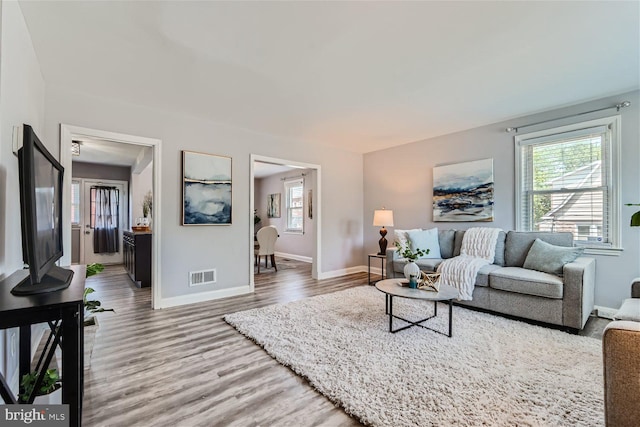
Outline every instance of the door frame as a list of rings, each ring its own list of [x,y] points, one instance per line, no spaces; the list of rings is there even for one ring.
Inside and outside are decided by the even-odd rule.
[[[64,168],[63,205],[62,213],[63,225],[63,248],[66,248],[60,261],[60,265],[71,265],[71,198],[72,164],[71,144],[73,139],[85,137],[121,143],[145,146],[151,147],[153,152],[153,206],[162,206],[161,201],[161,139],[137,136],[88,128],[60,123],[60,162]],[[161,209],[155,209],[153,213],[152,266],[152,277],[153,275],[151,302],[153,309],[162,308],[161,276],[160,272],[161,224]]]
[[[85,188],[86,182],[113,185],[121,185],[123,189],[121,200],[124,204],[121,204],[120,212],[121,216],[119,222],[119,228],[120,254],[124,257],[122,241],[123,233],[125,228],[128,224],[128,213],[130,208],[129,203],[129,188],[127,181],[118,180],[100,179],[80,178],[80,184],[82,193],[81,204],[82,223],[86,220],[85,216],[88,212],[85,212],[86,207],[85,192]],[[80,243],[79,247],[80,253],[79,264],[86,264],[85,253],[85,236],[84,232],[86,229],[86,222],[83,227],[81,227]]]
[[[314,197],[314,203],[315,205],[313,209],[315,233],[315,244],[313,252],[312,271],[312,278],[317,280],[321,274],[321,245],[322,203],[321,205],[322,195],[321,184],[322,182],[321,165],[301,162],[252,154],[250,156],[250,177],[249,181],[250,187],[249,198],[250,196],[249,223],[249,255],[247,258],[249,265],[250,291],[254,292],[255,287],[254,274],[254,229],[253,225],[255,204],[255,183],[254,168],[255,162],[262,162],[292,166],[299,168],[312,169],[316,171],[316,185]]]

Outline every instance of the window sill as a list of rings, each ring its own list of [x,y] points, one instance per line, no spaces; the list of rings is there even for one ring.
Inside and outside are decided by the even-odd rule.
[[[617,248],[611,247],[613,248],[585,248],[584,253],[586,255],[594,255],[615,256],[620,256],[624,250],[623,248]]]
[[[304,233],[303,231],[291,230],[286,230],[282,233],[284,234],[299,235],[303,235]]]

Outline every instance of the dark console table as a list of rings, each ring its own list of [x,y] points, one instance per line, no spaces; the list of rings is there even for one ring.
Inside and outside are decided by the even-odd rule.
[[[152,278],[151,268],[152,250],[152,236],[151,232],[140,232],[124,231],[123,236],[124,261],[125,267],[130,278],[135,283],[137,287],[150,287]]]
[[[85,266],[73,266],[69,268],[75,272],[70,286],[64,290],[28,296],[15,296],[10,293],[11,289],[28,275],[28,270],[20,270],[0,282],[0,329],[20,327],[19,360],[19,374],[20,378],[31,370],[31,325],[48,322],[54,332],[59,328],[59,332],[54,339],[53,347],[60,345],[62,352],[62,402],[69,405],[71,426],[80,426],[82,417],[83,373],[84,366],[83,325],[84,310],[83,299],[86,271]],[[16,403],[16,397],[12,393],[4,377],[0,374],[0,393],[5,403]],[[46,356],[49,362],[53,354]],[[45,363],[43,369],[47,368],[48,363]]]

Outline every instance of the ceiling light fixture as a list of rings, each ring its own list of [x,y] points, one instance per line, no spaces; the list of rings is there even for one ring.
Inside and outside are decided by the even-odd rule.
[[[71,151],[73,156],[80,156],[80,143],[81,142],[73,140],[71,144]]]

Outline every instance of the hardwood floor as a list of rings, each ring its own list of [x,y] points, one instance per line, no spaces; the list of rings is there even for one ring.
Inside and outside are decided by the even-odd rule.
[[[150,288],[139,289],[134,286],[122,266],[110,266],[98,275],[87,279],[87,285],[96,289],[94,297],[102,302],[103,307],[116,309],[116,313],[98,313],[99,324],[89,368],[85,370],[83,426],[328,426],[356,426],[361,424],[314,390],[302,379],[270,357],[261,349],[224,322],[222,316],[232,312],[294,300],[367,284],[366,272],[320,281],[311,279],[310,264],[277,258],[278,272],[267,270],[256,276],[256,293],[226,299],[161,310],[150,310]]]
[[[116,313],[98,313],[99,324],[89,368],[85,370],[85,389],[83,415],[83,426],[356,426],[361,424],[314,390],[302,379],[267,355],[263,350],[241,335],[223,321],[222,316],[229,313],[308,297],[366,284],[368,275],[362,273],[321,281],[311,279],[310,264],[278,258],[278,273],[269,268],[256,275],[256,293],[169,309],[150,310],[150,288],[139,289],[134,286],[121,266],[110,266],[98,275],[87,279],[87,285],[96,289],[95,298],[101,300],[103,307],[116,309]],[[581,334],[598,337],[608,321],[592,317]]]

